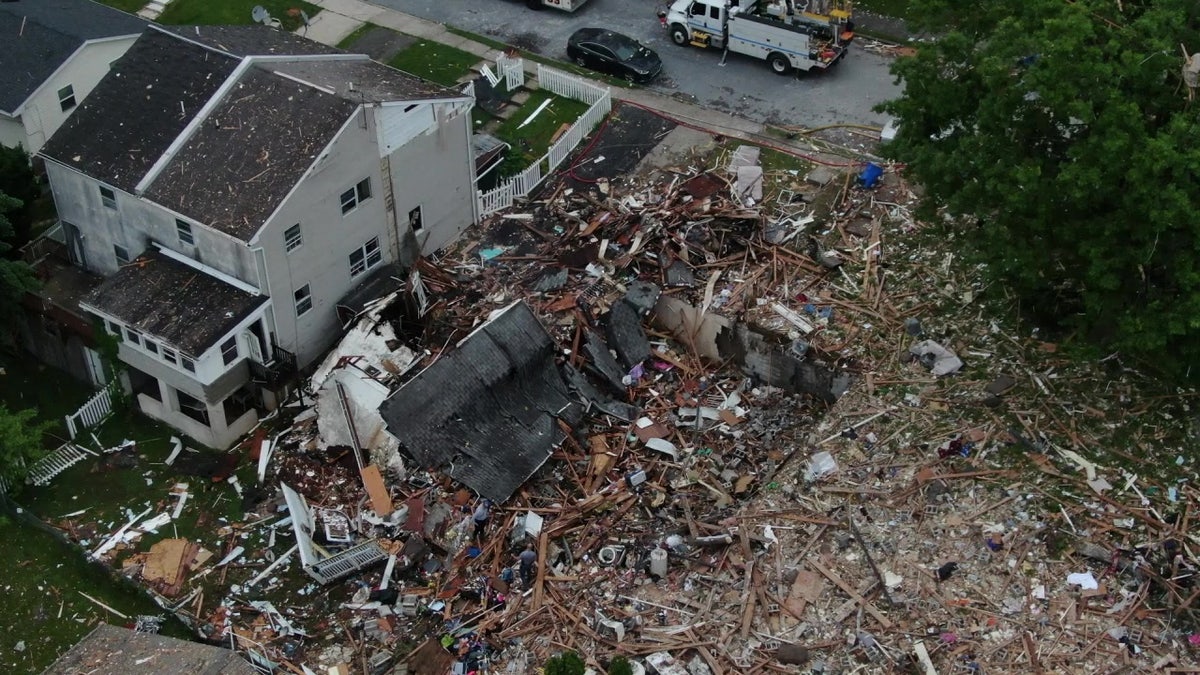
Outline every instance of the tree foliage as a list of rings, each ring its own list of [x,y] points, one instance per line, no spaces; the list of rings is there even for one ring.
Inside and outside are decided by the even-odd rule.
[[[21,147],[0,146],[0,192],[18,200],[20,204],[0,210],[0,214],[7,217],[13,229],[9,243],[13,248],[19,248],[29,241],[32,235],[34,215],[33,204],[41,195],[41,190],[29,161],[29,157]]]
[[[881,106],[901,122],[897,139],[885,147],[926,190],[925,206],[947,210],[993,273],[1046,319],[1112,347],[1174,367],[1200,362],[1200,146],[1200,91],[1193,103],[1183,79],[1184,51],[1200,51],[1200,4],[1193,0],[1056,0],[912,0],[918,28],[936,31],[941,37],[912,56],[895,61],[893,74],[906,85],[904,95]]]
[[[0,477],[10,485],[10,490],[17,490],[23,482],[29,468],[44,455],[43,436],[48,423],[36,421],[37,411],[33,409],[11,411],[4,405],[0,403]]]
[[[543,668],[545,675],[583,675],[586,670],[586,665],[579,655],[573,651],[568,651],[556,656],[549,658]]]
[[[4,213],[20,207],[20,201],[0,192],[0,316],[11,317],[18,311],[18,304],[26,291],[36,290],[38,283],[31,267],[23,261],[11,259],[10,254],[14,251],[11,242],[14,235],[12,226]],[[0,342],[6,341],[12,326],[10,321],[6,330],[0,330]]]

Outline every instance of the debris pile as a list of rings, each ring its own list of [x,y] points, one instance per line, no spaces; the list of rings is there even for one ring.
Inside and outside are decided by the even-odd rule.
[[[910,212],[915,199],[897,172],[871,176],[871,189],[855,186],[855,172],[766,170],[755,149],[718,147],[713,155],[675,157],[619,180],[562,180],[531,202],[500,215],[449,254],[414,265],[403,291],[372,307],[299,401],[285,407],[278,436],[250,440],[264,463],[243,523],[224,525],[220,548],[169,538],[126,561],[214,640],[233,640],[260,663],[375,673],[403,663],[410,672],[531,672],[557,651],[575,650],[597,669],[619,654],[656,673],[809,672],[1071,672],[1194,666],[1197,634],[1190,508],[1198,494],[1186,483],[1139,477],[1138,457],[1105,440],[1124,425],[1153,419],[1160,407],[1112,398],[1138,377],[1118,369],[1101,385],[1097,373],[1057,357],[1055,344],[1013,337],[988,317],[974,269],[944,253]],[[1180,472],[1192,470],[1191,458],[1179,454]]]

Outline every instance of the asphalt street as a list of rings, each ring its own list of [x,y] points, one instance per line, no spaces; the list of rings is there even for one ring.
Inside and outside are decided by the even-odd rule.
[[[873,106],[901,93],[888,71],[890,59],[852,47],[847,57],[826,72],[781,76],[772,73],[765,62],[732,53],[721,66],[722,51],[675,46],[657,19],[657,10],[667,4],[653,0],[591,0],[573,14],[553,9],[530,10],[522,0],[371,0],[376,4],[478,34],[553,58],[564,59],[567,36],[582,26],[604,27],[635,37],[661,54],[665,72],[650,88],[665,94],[679,96],[703,106],[727,112],[761,123],[811,127],[840,123],[883,125],[885,116],[872,111]]]

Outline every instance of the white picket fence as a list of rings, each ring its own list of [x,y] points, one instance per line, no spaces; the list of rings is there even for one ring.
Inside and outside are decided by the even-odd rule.
[[[525,74],[523,60],[521,57],[511,58],[502,54],[497,60],[497,67],[498,75],[504,79],[507,90],[511,91],[523,86],[525,82]]]
[[[486,192],[476,191],[480,217],[484,217],[510,207],[517,198],[523,198],[535,189],[540,182],[560,165],[580,143],[611,110],[611,93],[608,88],[596,86],[579,77],[538,64],[538,79],[539,87],[557,95],[581,101],[590,105],[588,109],[544,155],[519,174],[510,177],[495,188]]]
[[[98,424],[108,417],[113,412],[113,399],[115,392],[115,387],[120,386],[119,381],[115,379],[98,391],[82,406],[74,413],[65,417],[70,439],[74,439],[80,430],[92,427]]]

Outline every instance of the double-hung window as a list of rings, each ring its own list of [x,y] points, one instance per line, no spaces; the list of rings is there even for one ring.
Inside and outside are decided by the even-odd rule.
[[[340,197],[341,211],[344,216],[357,208],[360,203],[371,197],[371,192],[370,179],[366,178],[357,183],[355,186],[342,193]]]
[[[312,296],[309,283],[295,290],[294,295],[295,308],[297,317],[302,316],[312,309],[313,305]]]
[[[379,244],[379,239],[376,237],[368,241],[349,255],[350,272],[351,278],[355,278],[379,264],[382,260],[382,253]]]

